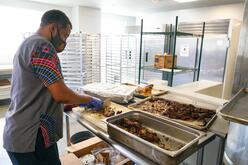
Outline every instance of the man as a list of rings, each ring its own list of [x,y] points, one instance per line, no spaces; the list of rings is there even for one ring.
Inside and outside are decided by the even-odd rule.
[[[11,160],[14,165],[50,165],[59,165],[60,163],[57,146],[56,142],[62,137],[63,113],[63,104],[89,104],[93,106],[97,109],[101,109],[103,105],[102,101],[96,98],[85,95],[79,95],[75,93],[66,86],[63,80],[63,76],[61,72],[60,62],[57,53],[63,51],[66,45],[66,40],[71,32],[72,26],[71,22],[65,14],[58,10],[52,10],[45,12],[41,19],[41,23],[37,33],[23,41],[14,58],[14,66],[12,74],[11,101],[9,109],[6,115],[6,125],[5,125],[3,138],[4,142],[4,148],[6,149]]]

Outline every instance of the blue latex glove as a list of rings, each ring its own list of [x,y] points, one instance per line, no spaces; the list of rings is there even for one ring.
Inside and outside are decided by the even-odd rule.
[[[95,97],[92,97],[91,101],[87,103],[83,103],[79,105],[82,106],[92,107],[94,110],[102,110],[103,108],[103,106],[104,102],[102,100]]]

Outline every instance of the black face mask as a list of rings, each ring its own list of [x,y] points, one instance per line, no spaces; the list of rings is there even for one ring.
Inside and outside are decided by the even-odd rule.
[[[52,32],[51,35],[51,42],[55,48],[58,53],[62,52],[64,49],[66,45],[66,42],[61,39],[59,33],[60,35],[59,30],[59,29],[57,26],[57,33],[53,38]]]

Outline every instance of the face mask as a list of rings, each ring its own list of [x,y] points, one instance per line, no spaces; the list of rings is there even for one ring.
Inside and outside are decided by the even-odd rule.
[[[64,49],[66,45],[66,42],[61,39],[59,34],[59,30],[57,27],[58,31],[57,29],[57,33],[53,38],[53,36],[51,32],[51,42],[55,48],[58,53],[62,52]]]

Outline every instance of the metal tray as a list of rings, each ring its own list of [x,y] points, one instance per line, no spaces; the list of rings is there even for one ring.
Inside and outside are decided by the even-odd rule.
[[[152,92],[150,95],[144,95],[140,94],[135,91],[134,94],[135,97],[144,99],[145,98],[152,96],[159,96],[167,93],[168,91],[167,90],[163,90],[155,89],[153,87]],[[124,85],[130,86],[134,86],[139,87],[137,85],[128,83],[121,83]]]
[[[152,93],[151,95],[143,95],[136,92],[134,92],[134,96],[140,98],[146,98],[152,96],[159,96],[167,93],[167,91],[165,90],[158,90],[154,89],[153,88]]]
[[[221,116],[225,119],[233,122],[242,124],[247,125],[248,125],[248,88],[243,88],[226,104],[223,107],[220,111]]]
[[[176,157],[185,152],[189,152],[197,146],[199,139],[205,134],[201,132],[182,125],[178,123],[164,119],[139,111],[131,111],[126,113],[115,116],[107,119],[107,123],[108,133],[111,138],[119,142],[140,153],[152,160],[160,164],[171,164],[172,158],[175,162]],[[175,144],[180,142],[184,146],[178,150],[173,151],[169,151],[161,148],[154,144],[147,141],[116,126],[123,118],[135,119],[141,122],[143,127],[147,128],[157,133],[161,140],[161,142],[163,137],[169,137],[175,141]]]
[[[140,110],[142,109],[137,108],[137,106],[151,99],[152,97],[151,97],[150,97],[138,102],[137,102],[128,106],[128,108],[135,110],[137,110],[154,115],[154,116],[158,116],[163,118],[172,120],[188,126],[199,130],[207,130],[211,125],[216,118],[217,117],[217,113],[211,118],[210,118],[204,126],[198,125],[200,124],[196,121],[186,121],[178,119],[172,119],[168,117],[160,115],[161,114],[154,114],[146,111]],[[160,97],[155,97],[154,95],[153,98],[160,98],[169,100],[174,101],[175,101],[179,103],[185,104],[189,104],[189,103],[197,107],[199,107],[203,108],[203,107],[197,104],[202,103],[204,102],[202,101],[198,101],[193,99],[195,98],[185,98],[185,96],[177,96],[177,94],[175,95],[175,94],[173,95],[169,93],[166,94]],[[216,113],[216,111],[219,107],[216,106],[218,105],[211,105],[212,106],[211,108],[205,107],[204,108],[215,111]],[[210,106],[210,104],[208,103],[204,103],[204,106]],[[175,98],[172,99],[172,95],[173,97],[175,96]],[[185,99],[187,100],[184,100]],[[189,102],[190,101],[192,102]]]

